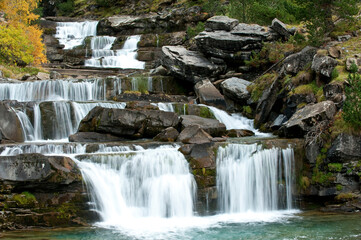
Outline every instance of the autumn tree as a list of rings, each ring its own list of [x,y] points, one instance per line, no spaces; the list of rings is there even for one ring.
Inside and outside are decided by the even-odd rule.
[[[33,12],[38,7],[40,0],[0,0],[0,9],[4,14],[6,22],[0,24],[0,57],[1,61],[6,63],[8,62],[19,65],[35,64],[36,65],[46,62],[45,47],[42,41],[42,32],[38,26],[34,24],[34,21],[40,17]]]

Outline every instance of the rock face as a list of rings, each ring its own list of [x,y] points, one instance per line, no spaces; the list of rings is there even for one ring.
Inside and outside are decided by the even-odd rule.
[[[95,107],[81,122],[79,128],[79,132],[89,132],[108,133],[117,136],[128,138],[150,137],[152,138],[168,127],[177,127],[179,123],[178,115],[174,113],[155,110],[150,110],[140,111],[124,109],[110,109],[99,107]]]
[[[179,141],[186,144],[199,144],[208,143],[212,141],[212,136],[210,135],[198,125],[192,125],[185,127],[179,135],[177,141]]]
[[[24,142],[24,136],[22,130],[21,124],[14,110],[10,107],[9,103],[5,102],[0,102],[0,130],[2,137],[2,141],[6,140],[12,142]]]
[[[317,54],[314,57],[311,68],[317,73],[329,78],[330,78],[334,69],[338,64],[337,60],[334,59],[328,56],[325,56]]]
[[[199,81],[203,78],[206,78],[212,76],[216,76],[222,72],[223,68],[220,66],[212,63],[201,54],[194,51],[190,51],[185,48],[181,46],[163,46],[162,49],[162,64],[174,75],[182,79],[190,82],[195,83]]]
[[[220,137],[224,135],[226,131],[226,128],[224,124],[215,119],[204,118],[196,116],[190,115],[181,115],[181,123],[182,129],[186,128],[190,126],[199,126],[209,134],[214,137]]]
[[[342,133],[336,139],[332,144],[331,148],[328,150],[327,155],[327,159],[331,161],[332,162],[339,162],[343,163],[351,161],[356,161],[361,159],[361,137],[354,136]]]
[[[213,31],[220,30],[230,31],[236,26],[240,23],[239,22],[237,19],[233,19],[226,16],[215,16],[210,18],[206,21],[205,28],[208,29],[206,28],[213,30]]]
[[[236,101],[238,104],[245,105],[250,96],[250,94],[247,89],[247,87],[251,85],[252,83],[248,81],[238,78],[234,77],[228,79],[221,83],[221,87],[223,91],[223,94],[230,99]]]
[[[194,88],[200,103],[217,107],[222,109],[226,109],[226,104],[225,100],[223,96],[215,86],[208,80],[202,80],[196,84]]]
[[[288,74],[296,75],[298,72],[304,69],[306,65],[312,62],[314,57],[317,52],[317,48],[307,46],[301,51],[299,53],[293,54],[289,56],[284,60],[283,65],[281,72]]]
[[[282,126],[282,130],[286,137],[303,137],[306,132],[307,132],[314,126],[319,122],[326,120],[331,120],[336,112],[336,108],[335,104],[331,101],[325,101],[320,103],[312,105],[308,105],[302,109],[298,111]]]
[[[155,141],[168,142],[175,142],[179,135],[179,133],[175,128],[171,127],[168,128],[164,129],[163,131],[156,136],[154,138]]]

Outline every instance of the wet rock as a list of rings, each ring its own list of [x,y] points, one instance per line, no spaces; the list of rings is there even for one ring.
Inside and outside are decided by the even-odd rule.
[[[317,52],[317,48],[307,46],[301,51],[299,53],[293,54],[287,57],[283,62],[282,70],[281,71],[282,73],[295,75],[299,72],[303,70],[307,65],[313,61],[314,57]]]
[[[184,128],[179,135],[177,141],[179,141],[186,144],[199,144],[208,143],[212,141],[212,136],[210,135],[198,125],[191,125]]]
[[[164,130],[153,138],[153,140],[157,141],[166,142],[175,142],[179,135],[179,133],[175,128],[171,127],[168,128],[164,129]]]
[[[255,133],[249,130],[241,129],[230,129],[232,130],[227,130],[226,135],[228,137],[233,137],[238,138],[243,137],[254,136],[255,134]]]
[[[326,77],[330,78],[334,69],[338,64],[337,60],[334,59],[328,56],[324,56],[319,54],[316,54],[314,57],[311,68],[312,68],[313,71]]]
[[[215,16],[208,19],[205,24],[205,28],[207,29],[207,28],[212,30],[214,31],[218,30],[231,31],[234,27],[238,25],[239,21],[237,19],[233,19],[226,16]]]
[[[194,51],[190,51],[185,48],[181,46],[163,46],[162,49],[162,65],[166,67],[173,75],[182,79],[190,82],[195,83],[199,81],[203,78],[206,78],[219,75],[223,71],[223,67],[219,66],[212,63],[202,55],[199,53]]]
[[[332,144],[331,148],[328,150],[327,155],[327,159],[332,162],[342,162],[342,163],[351,161],[356,160],[356,161],[361,159],[361,137],[349,135],[344,133],[341,133]]]
[[[184,129],[190,126],[198,126],[204,130],[209,134],[214,137],[220,137],[224,135],[226,131],[226,128],[224,124],[215,119],[204,118],[196,116],[190,115],[181,115],[180,120],[181,118],[181,123],[182,129]]]
[[[4,102],[0,102],[0,130],[2,137],[2,141],[7,140],[5,141],[16,142],[24,142],[24,137],[21,124],[14,110],[9,104],[9,103],[2,101]]]
[[[215,86],[208,80],[202,80],[197,83],[194,87],[195,91],[200,103],[208,105],[214,106],[221,109],[226,109],[226,104],[225,100],[223,96]]]
[[[89,132],[108,133],[117,136],[128,138],[150,137],[152,138],[168,127],[177,127],[179,122],[178,115],[174,113],[155,110],[142,110],[142,111],[123,109],[110,109],[99,107],[95,107],[81,122],[79,128],[79,132]]]
[[[79,132],[69,136],[69,141],[72,142],[110,142],[121,141],[125,139],[109,134],[105,134],[93,132]]]
[[[250,93],[248,92],[247,87],[251,85],[252,83],[248,81],[238,78],[235,77],[227,79],[221,83],[221,87],[225,96],[237,102],[238,104],[245,105],[250,96]]]
[[[345,98],[345,96],[343,92],[343,87],[341,84],[333,83],[332,84],[328,84],[324,86],[323,91],[324,95],[327,101],[328,100],[333,101],[336,105],[337,107],[341,107],[343,102]]]
[[[59,73],[55,71],[51,71],[49,76],[51,80],[52,79],[61,79],[61,76],[63,76]]]
[[[307,105],[307,106],[299,110],[283,125],[281,129],[283,133],[286,137],[302,137],[314,126],[319,122],[326,120],[331,120],[336,112],[336,108],[335,104],[331,101],[325,101],[315,104]]]
[[[283,38],[288,39],[292,34],[287,28],[285,24],[276,18],[272,20],[271,28],[283,37]]]

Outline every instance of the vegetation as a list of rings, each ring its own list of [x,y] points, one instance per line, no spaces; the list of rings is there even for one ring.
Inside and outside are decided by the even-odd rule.
[[[355,128],[360,128],[361,126],[361,104],[360,100],[361,96],[361,78],[359,74],[357,73],[358,69],[356,65],[354,63],[351,68],[351,72],[348,78],[348,83],[345,87],[346,100],[345,100],[343,108],[343,117],[345,121]]]
[[[270,86],[275,80],[278,76],[276,73],[270,73],[263,75],[255,80],[254,84],[251,85],[247,87],[247,89],[251,94],[251,99],[255,102],[256,102],[260,99],[262,95],[264,90]]]

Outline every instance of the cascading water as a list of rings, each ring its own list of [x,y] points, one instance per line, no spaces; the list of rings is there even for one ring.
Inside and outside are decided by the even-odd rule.
[[[292,209],[292,178],[293,150],[290,148],[282,150],[277,148],[267,149],[262,149],[261,145],[253,144],[249,145],[243,144],[229,144],[228,146],[218,149],[217,162],[217,186],[219,193],[219,202],[221,211],[228,213],[262,212],[273,211],[281,209]]]
[[[100,214],[104,225],[117,226],[128,221],[133,218],[163,218],[192,217],[195,197],[196,185],[192,174],[189,173],[189,167],[187,162],[183,155],[174,147],[163,147],[120,155],[93,155],[77,163],[80,168],[93,200],[96,204],[96,209]]]

